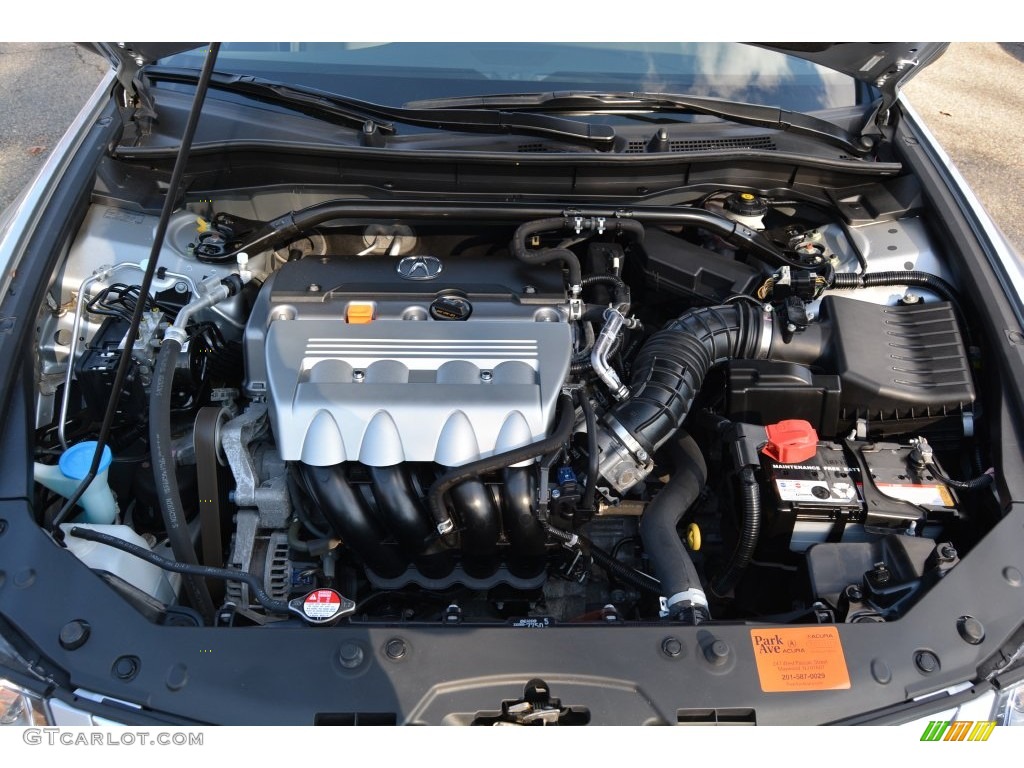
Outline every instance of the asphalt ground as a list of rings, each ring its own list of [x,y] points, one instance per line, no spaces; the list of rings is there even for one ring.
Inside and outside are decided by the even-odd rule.
[[[908,98],[1016,249],[1024,255],[1024,128],[1024,43],[954,43],[942,58],[914,79],[906,89]],[[104,73],[107,64],[99,57],[69,43],[0,43],[0,209],[6,207],[37,171]]]

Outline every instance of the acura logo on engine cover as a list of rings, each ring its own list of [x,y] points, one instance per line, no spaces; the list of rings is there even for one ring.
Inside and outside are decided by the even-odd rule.
[[[431,256],[409,256],[400,260],[395,268],[402,278],[410,280],[429,280],[434,279],[442,273],[442,263],[438,258]]]

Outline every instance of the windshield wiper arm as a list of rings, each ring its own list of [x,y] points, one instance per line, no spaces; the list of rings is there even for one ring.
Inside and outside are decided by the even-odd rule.
[[[822,140],[858,156],[866,154],[872,147],[871,139],[855,136],[831,122],[803,113],[784,110],[780,108],[712,98],[666,93],[626,92],[561,91],[431,99],[408,102],[404,107],[428,110],[489,108],[503,110],[534,110],[540,112],[551,111],[626,112],[642,110],[659,111],[678,111],[708,115],[737,123],[781,130]]]
[[[574,143],[583,143],[599,148],[610,149],[616,136],[612,126],[591,124],[553,115],[492,109],[467,109],[461,106],[457,108],[417,109],[391,107],[364,101],[312,88],[284,83],[248,75],[215,73],[210,82],[211,89],[241,94],[296,110],[323,119],[331,119],[355,127],[361,127],[372,121],[382,133],[396,134],[395,123],[445,130],[499,133],[520,133],[544,136]],[[147,80],[193,84],[199,79],[197,73],[190,69],[155,66],[148,66],[141,72]]]

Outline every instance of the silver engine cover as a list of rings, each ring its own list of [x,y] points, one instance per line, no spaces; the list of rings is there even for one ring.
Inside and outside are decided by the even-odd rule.
[[[363,324],[345,322],[352,294],[337,289],[305,300],[273,286],[282,280],[280,271],[264,284],[245,333],[247,394],[266,397],[277,447],[283,459],[322,467],[354,460],[370,466],[390,466],[409,461],[436,462],[445,466],[457,466],[542,439],[548,434],[558,396],[568,373],[572,336],[564,315],[550,307],[497,299],[493,294],[474,304],[472,317],[465,321],[433,320],[427,312],[430,299],[363,293],[359,300],[374,302],[374,321]],[[325,275],[319,281],[332,286]]]

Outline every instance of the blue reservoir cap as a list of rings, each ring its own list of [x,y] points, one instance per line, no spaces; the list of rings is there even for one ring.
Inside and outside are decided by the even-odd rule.
[[[85,441],[68,448],[60,457],[58,464],[61,471],[68,478],[78,480],[84,479],[88,473],[97,445],[97,441]],[[112,461],[112,453],[108,445],[104,447],[97,473],[99,475],[108,468]]]

